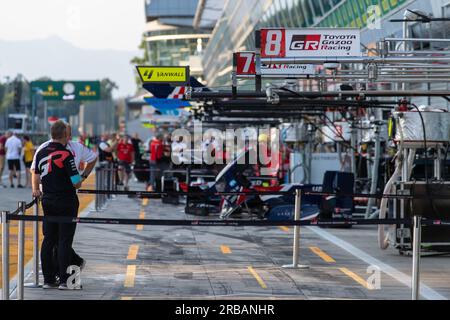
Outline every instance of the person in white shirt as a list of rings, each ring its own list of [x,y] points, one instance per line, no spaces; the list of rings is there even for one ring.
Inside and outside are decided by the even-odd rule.
[[[81,175],[84,180],[87,178],[94,168],[97,160],[97,154],[79,142],[69,140],[68,144],[66,146],[67,150],[71,152],[74,157],[77,168]],[[40,150],[48,145],[52,141],[50,140],[40,145],[38,149],[36,150],[31,167],[31,171],[35,167],[36,155]],[[72,139],[71,126],[67,123],[67,134],[70,140]],[[84,170],[81,169],[81,163],[85,164]]]
[[[72,130],[70,125],[66,123],[68,142],[65,148],[71,152],[74,158],[77,169],[82,177],[82,181],[86,180],[87,178],[94,168],[97,161],[97,154],[79,142],[72,141]],[[79,266],[82,271],[85,267],[86,261],[77,254],[72,247],[72,255],[71,264]],[[41,145],[36,151],[33,160],[31,167],[31,172],[35,168],[36,156],[40,150],[49,144],[52,141],[50,140]],[[82,162],[85,166],[83,171],[81,168]]]
[[[20,160],[22,148],[22,141],[18,138],[14,132],[8,139],[5,144],[6,155],[6,159],[8,163],[9,177],[11,188],[14,188],[13,178],[17,176],[18,188],[24,188],[21,184],[21,164]]]

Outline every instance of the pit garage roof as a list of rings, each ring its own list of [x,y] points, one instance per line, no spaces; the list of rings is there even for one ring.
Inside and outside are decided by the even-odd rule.
[[[193,27],[196,29],[212,29],[215,27],[217,20],[219,20],[222,14],[226,1],[222,0],[199,0],[198,6],[196,12],[193,23]]]

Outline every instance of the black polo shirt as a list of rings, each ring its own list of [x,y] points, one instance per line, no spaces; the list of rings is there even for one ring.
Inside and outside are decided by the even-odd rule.
[[[75,194],[76,191],[73,185],[81,181],[81,178],[76,167],[73,155],[60,143],[52,142],[37,153],[34,171],[35,173],[40,175],[44,195],[45,194]]]

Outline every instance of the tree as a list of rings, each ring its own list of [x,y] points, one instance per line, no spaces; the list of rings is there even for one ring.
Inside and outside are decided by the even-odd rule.
[[[8,107],[13,104],[14,94],[13,92],[8,92],[4,91],[3,93],[4,94],[0,96],[0,112],[6,111]]]
[[[108,78],[105,78],[100,81],[101,87],[101,99],[104,100],[112,100],[112,91],[119,88],[117,84],[113,81]]]

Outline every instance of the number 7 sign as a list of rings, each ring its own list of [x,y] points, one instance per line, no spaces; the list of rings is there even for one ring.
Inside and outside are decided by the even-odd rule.
[[[237,57],[237,65],[236,74],[239,75],[254,75],[256,74],[255,61],[255,52],[238,52],[240,53],[236,53]]]

